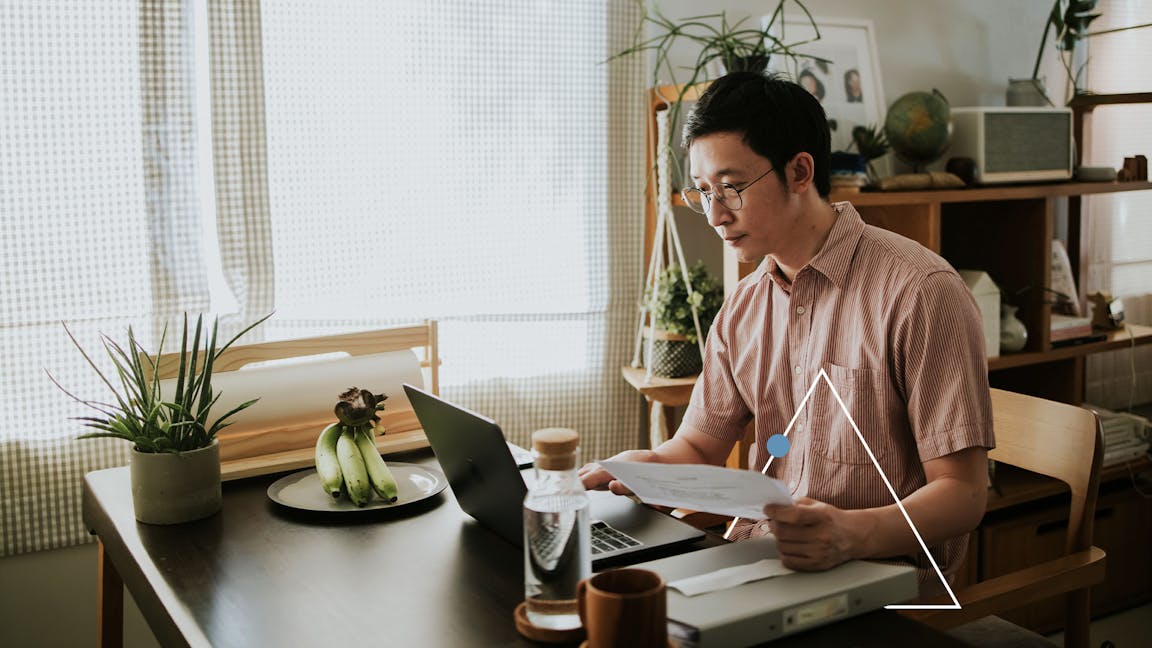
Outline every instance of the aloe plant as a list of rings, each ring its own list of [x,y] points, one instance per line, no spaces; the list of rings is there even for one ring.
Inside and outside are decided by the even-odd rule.
[[[208,417],[220,394],[213,391],[211,383],[214,364],[221,354],[242,336],[270,317],[271,312],[247,327],[217,349],[218,320],[213,323],[210,335],[204,330],[202,314],[198,318],[190,341],[188,319],[185,313],[178,369],[171,400],[163,400],[156,359],[161,355],[167,334],[165,325],[156,355],[149,355],[138,340],[132,328],[127,329],[127,348],[101,333],[101,342],[115,369],[115,378],[111,379],[101,370],[65,324],[64,329],[74,345],[112,393],[115,403],[83,399],[66,390],[49,372],[52,382],[74,400],[96,411],[99,415],[74,417],[98,431],[84,434],[78,438],[119,438],[132,442],[137,451],[149,453],[178,453],[210,446],[220,430],[231,424],[226,420],[259,400],[253,399],[239,404],[210,423]],[[200,351],[203,336],[206,348]]]

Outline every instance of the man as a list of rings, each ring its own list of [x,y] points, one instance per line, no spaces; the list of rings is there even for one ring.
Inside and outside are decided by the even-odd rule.
[[[861,80],[859,71],[854,68],[845,72],[844,77],[844,83],[847,102],[852,103],[860,103],[863,101]]]
[[[819,101],[798,84],[753,73],[733,73],[712,83],[687,119],[684,131],[694,185],[682,192],[689,205],[701,213],[742,262],[765,259],[727,298],[708,335],[703,368],[677,434],[654,450],[632,450],[616,456],[621,460],[722,465],[751,420],[757,437],[749,456],[750,469],[761,470],[770,458],[765,445],[770,436],[787,432],[791,450],[772,461],[767,474],[785,481],[795,497],[795,506],[766,506],[763,520],[745,521],[731,530],[733,540],[773,534],[786,567],[821,571],[851,559],[897,559],[919,567],[923,593],[938,593],[940,582],[868,455],[870,449],[945,575],[955,574],[964,557],[968,532],[977,526],[986,508],[987,451],[994,443],[980,312],[964,283],[946,261],[911,240],[865,224],[850,203],[829,204],[829,128]],[[626,494],[627,489],[594,463],[580,469],[584,486]],[[804,397],[823,370],[867,442],[867,450],[823,379]]]

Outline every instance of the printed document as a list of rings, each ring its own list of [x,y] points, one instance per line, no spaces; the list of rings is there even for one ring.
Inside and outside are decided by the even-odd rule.
[[[708,465],[651,463],[607,460],[599,462],[604,469],[628,487],[645,503],[755,519],[763,518],[763,507],[767,504],[792,504],[793,500],[785,483],[755,471],[734,469]]]

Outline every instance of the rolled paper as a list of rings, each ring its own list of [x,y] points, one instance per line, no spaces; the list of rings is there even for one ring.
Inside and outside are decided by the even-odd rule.
[[[387,396],[384,413],[411,409],[401,385],[406,382],[422,388],[424,383],[419,360],[412,350],[403,350],[383,353],[332,358],[331,354],[262,362],[233,371],[213,374],[211,386],[214,394],[220,395],[210,414],[209,424],[243,402],[253,399],[260,400],[229,419],[234,423],[226,429],[231,433],[288,426],[329,416],[336,421],[333,409],[341,394],[351,386]],[[164,399],[170,399],[174,393],[175,379],[161,380],[161,392]]]

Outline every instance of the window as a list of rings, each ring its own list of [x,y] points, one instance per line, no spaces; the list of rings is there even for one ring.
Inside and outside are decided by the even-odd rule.
[[[1091,238],[1087,292],[1104,291],[1123,299],[1127,321],[1152,326],[1152,248],[1147,244],[1152,238],[1152,221],[1147,217],[1152,208],[1152,192],[1128,192],[1086,197],[1083,204],[1088,218],[1085,227]],[[1148,92],[1150,78],[1145,68],[1131,63],[1152,58],[1152,27],[1106,34],[1086,39],[1088,46],[1087,87],[1101,94]],[[1106,408],[1124,410],[1135,404],[1152,402],[1152,348],[1145,346],[1088,356],[1087,362],[1086,401]],[[1152,151],[1152,134],[1146,126],[1152,121],[1152,103],[1096,107],[1094,111],[1090,149],[1084,153],[1087,164],[1120,167],[1124,158]],[[1093,32],[1152,23],[1152,4],[1138,0],[1105,0],[1098,5],[1103,14],[1091,26]]]
[[[107,3],[74,0],[0,6],[0,192],[5,300],[0,308],[0,347],[8,364],[0,380],[0,402],[8,414],[0,425],[0,555],[87,541],[79,517],[80,483],[85,471],[126,463],[127,446],[111,440],[74,441],[81,428],[60,412],[69,402],[43,376],[47,367],[68,387],[89,398],[103,393],[58,323],[65,320],[89,350],[98,349],[97,331],[119,337],[130,323],[149,345],[166,319],[215,308],[228,324],[239,325],[276,309],[264,337],[293,337],[369,328],[433,317],[440,320],[443,393],[495,418],[522,444],[534,428],[565,424],[582,432],[585,457],[605,456],[632,444],[640,404],[618,373],[630,354],[641,272],[643,76],[640,57],[604,65],[630,39],[638,8],[626,0],[572,3],[555,0],[395,2],[214,0]]]

